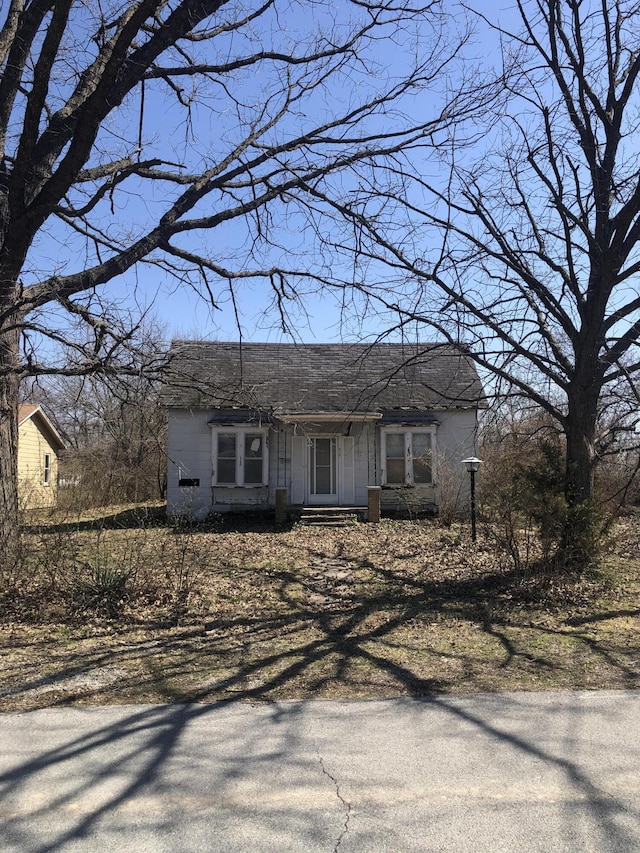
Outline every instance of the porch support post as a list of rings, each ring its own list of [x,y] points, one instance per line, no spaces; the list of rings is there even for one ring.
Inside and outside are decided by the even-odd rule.
[[[276,488],[275,493],[275,518],[276,524],[283,524],[287,522],[288,508],[288,492],[287,488]]]
[[[372,523],[379,523],[381,516],[381,486],[369,486],[367,490],[368,502],[368,521]]]

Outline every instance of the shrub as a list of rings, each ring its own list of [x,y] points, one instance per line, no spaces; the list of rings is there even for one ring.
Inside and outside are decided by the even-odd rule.
[[[96,614],[105,616],[109,618],[116,618],[121,614],[128,597],[128,586],[131,576],[131,572],[117,567],[104,558],[97,558],[92,565],[87,565],[85,575],[74,578],[71,584],[71,592],[72,600],[77,609],[91,611]]]
[[[482,511],[489,522],[491,531],[509,558],[514,569],[525,575],[534,572],[556,573],[561,571],[580,572],[597,563],[601,555],[606,533],[613,517],[596,498],[572,508],[565,499],[565,459],[562,435],[549,424],[534,419],[517,423],[518,428],[501,435],[496,431],[486,438],[482,451],[485,461],[482,472]]]

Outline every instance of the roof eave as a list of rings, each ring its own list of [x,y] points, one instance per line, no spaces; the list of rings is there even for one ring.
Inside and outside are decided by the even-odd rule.
[[[302,412],[280,413],[276,414],[277,419],[284,423],[332,422],[341,421],[363,422],[380,420],[384,415],[380,412],[363,412],[337,411],[333,412],[321,411],[316,412]]]

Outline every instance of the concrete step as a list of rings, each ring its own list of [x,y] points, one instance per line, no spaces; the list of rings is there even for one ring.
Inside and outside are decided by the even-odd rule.
[[[300,519],[300,524],[307,526],[322,527],[340,527],[351,526],[359,521],[361,514],[355,508],[329,507],[305,507],[302,512]],[[364,512],[364,508],[357,508],[360,509]]]
[[[308,517],[303,514],[300,519],[300,524],[305,526],[320,527],[341,527],[350,526],[358,522],[357,516],[353,515],[329,516],[316,516]]]

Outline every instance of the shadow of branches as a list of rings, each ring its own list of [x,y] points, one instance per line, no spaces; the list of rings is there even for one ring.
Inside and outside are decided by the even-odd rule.
[[[633,849],[635,843],[619,820],[628,807],[608,794],[579,762],[561,751],[497,724],[493,715],[476,711],[450,694],[520,688],[579,687],[599,686],[636,687],[639,679],[637,648],[632,631],[606,633],[607,624],[637,620],[638,610],[613,600],[605,607],[585,607],[586,590],[576,587],[543,591],[502,569],[485,567],[443,572],[421,555],[420,547],[403,547],[395,561],[371,552],[358,557],[337,540],[326,546],[311,542],[305,553],[305,570],[274,559],[258,568],[244,564],[242,555],[224,564],[209,562],[210,585],[224,581],[223,593],[211,610],[193,612],[188,624],[152,631],[132,622],[108,622],[78,638],[65,626],[25,635],[11,628],[3,633],[7,658],[0,695],[5,707],[49,714],[72,714],[53,746],[44,743],[35,755],[0,771],[0,796],[7,805],[0,826],[8,850],[59,851],[90,835],[116,815],[124,825],[154,796],[166,803],[173,785],[167,776],[181,755],[188,732],[231,711],[245,716],[234,746],[215,774],[215,802],[224,802],[238,779],[275,765],[297,779],[319,763],[300,727],[311,698],[402,697],[417,700],[417,714],[436,709],[528,760],[535,760],[561,774],[565,784],[596,816],[607,849]],[[295,809],[280,816],[285,823],[294,820],[297,849],[311,849],[321,835],[326,850],[343,838],[335,827],[323,836],[313,815],[299,816]],[[169,838],[180,822],[171,796],[166,814],[148,817],[154,828]],[[23,804],[33,788],[61,780],[44,803]],[[162,704],[123,710],[74,707],[128,702]],[[61,814],[66,818],[48,833],[30,828]],[[179,784],[197,800],[196,781],[183,774]],[[264,737],[276,725],[283,731],[266,750]],[[202,759],[201,746],[182,760],[196,767]],[[501,696],[502,709],[528,700]],[[210,744],[219,752],[225,742],[218,735]],[[302,755],[294,749],[298,740],[306,745]],[[16,715],[28,728],[30,715]]]

